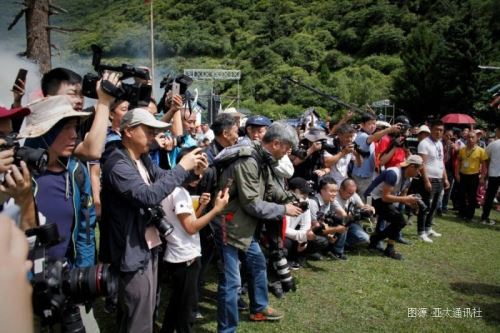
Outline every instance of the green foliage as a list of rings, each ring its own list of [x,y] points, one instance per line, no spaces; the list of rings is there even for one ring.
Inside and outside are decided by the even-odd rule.
[[[177,2],[170,0],[155,0],[154,4],[155,12],[155,53],[159,62],[157,67],[160,72],[175,70],[180,72],[187,63],[191,67],[210,67],[242,70],[241,90],[243,102],[254,103],[254,108],[261,109],[258,105],[264,103],[268,110],[272,101],[280,105],[291,105],[301,110],[311,106],[321,107],[330,112],[337,112],[341,107],[302,88],[283,85],[282,76],[295,76],[325,92],[336,95],[350,103],[365,104],[377,99],[394,98],[399,109],[403,109],[417,120],[424,120],[428,115],[454,111],[473,112],[484,117],[492,112],[485,106],[491,97],[484,91],[498,82],[498,75],[478,71],[477,64],[497,64],[500,57],[500,6],[498,0],[397,1],[385,0],[338,0],[334,1],[318,0],[299,1],[295,0],[237,0],[210,0]],[[55,16],[55,24],[77,28],[85,27],[85,31],[70,33],[68,45],[71,51],[88,57],[91,43],[104,45],[107,57],[144,59],[149,56],[149,6],[140,1],[118,0],[58,0],[59,4],[69,10],[69,14]],[[222,93],[234,93],[236,86],[234,82],[216,83]],[[280,107],[276,114],[288,115]]]

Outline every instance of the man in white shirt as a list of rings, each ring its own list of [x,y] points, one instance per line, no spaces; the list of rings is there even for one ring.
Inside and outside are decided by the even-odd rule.
[[[347,178],[341,183],[338,194],[333,203],[336,214],[341,217],[348,217],[349,206],[352,205],[365,211],[370,211],[373,215],[375,212],[375,208],[369,205],[365,205],[360,197],[357,193],[357,184],[353,179]],[[350,224],[348,228],[346,242],[346,246],[350,247],[363,245],[369,243],[369,235],[363,230],[361,221],[357,221]]]
[[[423,201],[428,206],[428,210],[419,209],[417,221],[417,229],[420,240],[429,243],[433,242],[430,236],[439,237],[442,235],[432,230],[432,221],[443,189],[448,189],[449,185],[444,163],[444,149],[441,141],[444,133],[444,124],[439,120],[431,122],[431,135],[420,142],[418,146],[418,153],[423,158],[424,166],[422,173],[423,187],[419,191]]]
[[[498,191],[500,184],[500,125],[497,125],[496,130],[496,139],[487,146],[486,151],[489,158],[488,163],[488,183],[481,219],[481,223],[486,224],[494,225],[495,222],[489,220],[489,216],[493,203]]]

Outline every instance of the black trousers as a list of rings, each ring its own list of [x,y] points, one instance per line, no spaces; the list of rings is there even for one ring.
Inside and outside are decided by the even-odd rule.
[[[167,263],[166,267],[169,275],[171,276],[172,286],[172,291],[169,303],[166,309],[161,332],[164,333],[173,333],[174,331],[178,333],[188,333],[192,332],[192,328],[195,320],[194,315],[198,300],[198,291],[197,286],[199,273],[201,268],[201,263],[200,258],[196,258],[191,264],[185,263]]]
[[[477,203],[477,191],[479,183],[479,174],[466,175],[461,173],[460,175],[459,208],[459,215],[467,219],[473,219]]]
[[[400,232],[406,225],[406,220],[402,212],[398,210],[396,206],[390,203],[383,202],[382,199],[373,200],[373,205],[379,218],[390,224],[382,230],[373,235],[371,239],[372,242],[377,242],[383,240],[387,238],[391,240],[397,240],[399,236]]]
[[[488,179],[488,183],[486,193],[481,219],[484,220],[488,219],[493,205],[494,200],[497,194],[498,190],[500,186],[500,177],[489,177]]]
[[[419,234],[430,230],[432,226],[432,220],[438,204],[441,193],[443,189],[443,184],[442,179],[434,178],[430,178],[431,186],[431,191],[429,192],[425,189],[425,185],[422,182],[418,192],[421,196],[424,203],[429,207],[428,211],[424,214],[421,210],[419,210],[417,220],[417,230]]]

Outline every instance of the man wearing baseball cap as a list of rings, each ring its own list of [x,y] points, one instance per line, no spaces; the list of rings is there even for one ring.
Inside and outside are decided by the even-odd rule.
[[[403,214],[398,208],[398,203],[404,204],[413,207],[417,205],[419,198],[413,195],[406,195],[406,192],[411,182],[412,178],[417,176],[421,172],[423,165],[423,158],[417,155],[410,155],[397,167],[391,167],[383,171],[372,183],[365,192],[365,196],[372,196],[374,206],[379,218],[389,222],[388,226],[370,237],[370,242],[369,249],[378,249],[378,243],[388,237],[387,248],[383,251],[385,256],[391,258],[400,260],[403,258],[401,254],[395,251],[394,246],[400,232],[406,225],[406,220]]]
[[[152,222],[154,218],[149,212],[150,208],[161,209],[160,202],[178,186],[185,182],[190,175],[189,171],[194,170],[196,174],[201,174],[207,166],[206,158],[199,153],[201,149],[196,149],[185,155],[172,170],[163,170],[153,164],[148,154],[149,146],[154,141],[156,130],[167,128],[167,123],[156,120],[154,116],[145,109],[137,108],[127,112],[123,117],[120,126],[122,141],[108,156],[103,167],[103,183],[101,196],[102,204],[101,241],[101,255],[116,269],[120,271],[119,296],[121,311],[118,311],[119,332],[153,332],[153,313],[156,301],[158,252],[157,246],[161,244],[158,230]]]

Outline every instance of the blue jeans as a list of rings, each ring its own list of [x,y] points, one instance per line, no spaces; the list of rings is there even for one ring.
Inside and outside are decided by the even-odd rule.
[[[218,312],[217,316],[218,324],[218,332],[223,333],[236,332],[239,320],[238,306],[237,303],[239,297],[238,292],[241,287],[241,283],[238,254],[238,249],[231,245],[218,242],[218,248],[221,256],[222,266],[219,270],[218,299]],[[248,288],[250,303],[250,312],[255,313],[263,311],[268,305],[268,285],[266,267],[266,261],[264,256],[257,241],[254,239],[246,251],[246,261],[241,265],[246,265],[248,276]]]
[[[369,235],[365,232],[360,224],[356,223],[352,223],[349,227],[347,233],[345,244],[349,247],[353,247],[360,243],[368,243],[369,241]]]

